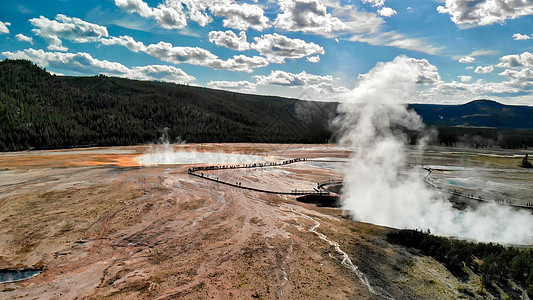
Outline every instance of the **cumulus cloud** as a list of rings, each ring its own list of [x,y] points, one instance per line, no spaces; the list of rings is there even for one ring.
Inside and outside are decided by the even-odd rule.
[[[141,66],[133,67],[131,73],[130,77],[135,79],[146,80],[158,80],[178,83],[191,82],[196,80],[196,78],[190,75],[189,75],[179,68],[173,66],[163,65],[148,65],[146,66]]]
[[[307,61],[311,62],[312,63],[316,63],[320,62],[320,57],[318,54],[317,56],[313,56],[307,57]]]
[[[521,54],[509,55],[504,56],[500,58],[500,63],[496,65],[496,67],[507,68],[533,67],[533,53],[529,52],[526,51]]]
[[[0,21],[0,34],[8,34],[10,32],[8,28],[6,28],[12,24],[9,22],[4,22]]]
[[[298,31],[319,34],[323,34],[346,29],[345,28],[345,24],[338,18],[333,16],[327,12],[327,6],[318,0],[278,0],[278,3],[282,12],[277,17],[274,23],[275,27],[288,31]]]
[[[308,43],[300,39],[292,39],[282,35],[276,33],[272,34],[267,34],[260,37],[254,37],[255,43],[252,44],[251,47],[267,58],[269,62],[278,63],[283,63],[287,59],[296,59],[318,54],[324,54],[325,52],[322,47],[314,43]]]
[[[250,57],[243,55],[237,55],[225,61],[221,61],[221,65],[218,69],[225,69],[233,71],[240,71],[245,72],[252,73],[254,68],[260,68],[269,65],[269,61],[265,58],[260,56],[256,56]]]
[[[216,55],[205,49],[197,47],[175,47],[171,44],[166,42],[160,42],[156,44],[151,44],[147,46],[145,52],[150,55],[159,59],[176,64],[183,63],[187,63],[197,65],[209,65],[209,63],[218,59]]]
[[[516,40],[526,40],[533,39],[533,37],[529,35],[524,35],[519,33],[515,33],[514,35],[513,33],[513,39]]]
[[[244,51],[250,49],[250,45],[247,41],[247,37],[245,32],[241,31],[238,36],[232,31],[229,30],[225,31],[211,31],[209,34],[209,41],[216,44],[216,45],[225,47],[233,50],[240,51]]]
[[[100,42],[105,45],[120,45],[126,47],[130,50],[137,53],[137,52],[146,50],[146,46],[141,42],[136,41],[132,37],[128,36],[121,36],[119,37],[102,38],[101,37]]]
[[[473,63],[476,59],[474,57],[470,56],[464,56],[466,57],[462,57],[457,61],[460,63]]]
[[[383,7],[377,11],[378,15],[385,17],[390,17],[398,13],[393,9],[389,7]]]
[[[476,73],[482,74],[486,74],[490,73],[494,71],[494,66],[477,66],[475,70],[473,71]]]
[[[376,7],[380,7],[385,5],[385,1],[387,0],[362,0],[363,3],[368,3],[372,4],[372,6]]]
[[[208,67],[215,69],[223,69],[233,71],[239,71],[251,73],[256,68],[267,66],[269,62],[266,58],[259,56],[250,57],[242,55],[235,56],[226,60],[221,59],[216,55],[205,49],[198,47],[178,47],[166,42],[160,42],[156,44],[145,45],[141,42],[139,42],[128,36],[104,38],[100,40],[104,45],[120,45],[126,47],[132,51],[137,52],[144,52],[158,59],[175,64],[179,64],[184,63]]]
[[[179,29],[184,28],[187,24],[186,15],[183,10],[183,6],[176,2],[167,0],[154,8],[150,7],[147,3],[141,0],[115,0],[115,5],[128,13],[136,13],[145,18],[154,18],[163,28],[170,29]]]
[[[279,14],[274,23],[274,27],[289,31],[297,31],[319,35],[337,40],[341,37],[347,40],[367,43],[372,45],[396,47],[403,49],[419,51],[431,54],[437,54],[441,49],[434,46],[423,39],[411,38],[405,35],[393,31],[387,32],[383,30],[383,25],[385,21],[375,13],[360,11],[356,5],[347,4],[343,5],[339,0],[278,0],[278,4],[282,12]],[[374,6],[382,6],[385,1],[376,1],[370,0],[366,2],[378,4]],[[392,13],[388,9],[383,10],[384,14]]]
[[[185,63],[209,67],[215,69],[225,69],[233,71],[237,71],[252,72],[254,68],[266,67],[269,63],[266,58],[258,56],[250,57],[242,55],[238,55],[227,60],[223,60],[209,51],[205,49],[197,47],[174,47],[171,43],[161,42],[157,44],[152,44],[147,46],[145,52],[150,55],[157,58],[174,64]]]
[[[509,85],[519,88],[523,90],[533,90],[533,69],[529,68],[525,68],[521,70],[512,70],[508,69],[499,74],[499,75],[507,77],[509,80]]]
[[[32,37],[28,37],[20,33],[16,35],[15,38],[20,41],[27,42],[31,44],[33,44],[33,39]]]
[[[186,82],[195,81],[194,77],[187,74],[180,69],[172,66],[153,65],[129,68],[119,63],[95,59],[90,54],[81,52],[75,53],[53,52],[46,52],[42,49],[36,50],[31,48],[21,51],[12,52],[6,51],[1,54],[11,59],[25,59],[30,60],[42,67],[47,67],[74,72],[86,75],[97,74],[103,74],[134,79],[149,80],[162,80],[172,82]]]
[[[216,89],[228,90],[242,92],[255,92],[257,87],[258,86],[254,83],[247,81],[210,81],[207,85],[208,87]]]
[[[497,23],[502,23],[508,19],[515,19],[522,16],[533,14],[533,2],[530,1],[518,0],[446,0],[445,5],[437,7],[437,11],[442,14],[446,13],[450,15],[452,21],[458,25],[467,27],[472,26],[482,26]]]
[[[462,81],[460,82],[470,82],[472,80],[472,76],[467,76],[461,75],[457,77]]]
[[[58,13],[54,21],[42,16],[28,20],[35,28],[31,30],[37,35],[41,37],[47,41],[49,50],[66,51],[69,49],[62,45],[62,39],[69,40],[78,43],[84,43],[98,40],[102,37],[108,37],[108,32],[106,27],[84,21],[78,18],[72,18]]]
[[[349,90],[344,87],[335,87],[333,84],[333,77],[328,75],[323,76],[319,75],[310,74],[304,71],[298,74],[287,72],[280,70],[272,70],[268,76],[258,75],[254,76],[254,77],[259,85],[275,85],[291,87],[301,87],[313,93],[324,95],[334,95],[347,92]]]
[[[332,82],[334,77],[327,75],[325,76],[309,74],[307,72],[303,71],[297,74],[287,72],[280,70],[272,70],[269,76],[258,75],[254,76],[258,84],[265,85],[297,86],[303,86],[325,82]]]
[[[259,6],[245,3],[243,4],[234,4],[217,4],[210,7],[210,11],[216,16],[220,17],[224,17],[223,24],[224,27],[242,30],[246,30],[249,28],[260,31],[270,27],[269,20],[264,14],[264,10]]]
[[[467,70],[472,70],[475,68],[472,66],[468,66],[464,69]]]
[[[326,82],[322,82],[317,84],[307,85],[306,88],[312,92],[323,95],[340,94],[345,93],[349,91],[350,90],[344,87],[334,87],[333,84]]]

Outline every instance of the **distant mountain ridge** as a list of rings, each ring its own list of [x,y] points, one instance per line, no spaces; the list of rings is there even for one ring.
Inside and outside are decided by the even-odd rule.
[[[440,127],[479,127],[503,129],[533,129],[533,107],[527,106],[523,106],[505,105],[495,101],[482,99],[469,102],[465,104],[457,105],[412,104],[408,106],[413,109],[422,117],[425,124]]]

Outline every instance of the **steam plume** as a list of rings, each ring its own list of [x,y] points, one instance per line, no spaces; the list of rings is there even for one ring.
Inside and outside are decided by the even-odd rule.
[[[440,80],[437,70],[428,61],[399,56],[390,62],[380,63],[366,74],[361,76],[359,84],[348,96],[346,101],[339,106],[339,116],[334,121],[334,125],[340,130],[341,136],[340,142],[356,148],[346,171],[343,190],[344,206],[357,220],[399,228],[408,228],[429,229],[436,234],[503,243],[529,244],[533,242],[533,216],[529,212],[519,211],[493,204],[483,205],[474,210],[458,211],[444,198],[445,196],[430,188],[421,180],[423,176],[418,169],[405,170],[407,138],[399,129],[422,130],[424,126],[419,116],[413,111],[408,110],[404,103],[420,87]],[[424,138],[417,147],[418,151],[424,151]]]

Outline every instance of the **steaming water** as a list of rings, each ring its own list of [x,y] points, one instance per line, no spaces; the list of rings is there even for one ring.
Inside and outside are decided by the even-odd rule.
[[[343,194],[344,206],[357,220],[399,228],[407,228],[430,229],[435,234],[510,244],[533,244],[533,215],[527,211],[518,211],[511,208],[494,204],[481,205],[477,208],[460,211],[454,209],[444,195],[426,186],[421,179],[425,174],[418,168],[411,169],[406,173],[401,171],[407,159],[407,148],[405,135],[393,128],[404,128],[421,131],[424,126],[419,116],[413,111],[409,111],[404,104],[425,83],[441,80],[437,69],[426,60],[420,60],[399,56],[391,62],[379,64],[368,73],[362,76],[358,86],[346,97],[346,101],[339,106],[339,115],[333,123],[341,133],[341,143],[356,148],[345,171]],[[418,157],[422,157],[425,147],[423,140],[414,151],[419,151]]]
[[[207,152],[185,151],[174,151],[174,145],[166,143],[151,148],[149,153],[141,156],[138,159],[141,165],[149,166],[152,165],[162,165],[185,164],[214,164],[237,163],[242,163],[263,162],[267,160],[266,157],[257,155],[238,154],[221,152]]]
[[[241,163],[264,162],[266,157],[254,155],[234,154],[227,153],[205,152],[173,152],[171,153],[165,153],[147,154],[140,157],[139,160],[142,165],[159,165],[182,164],[192,164],[211,163],[215,164],[224,163]]]

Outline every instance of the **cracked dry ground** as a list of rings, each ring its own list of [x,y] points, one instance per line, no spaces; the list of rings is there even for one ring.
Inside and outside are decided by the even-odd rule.
[[[340,247],[365,275],[373,289],[383,291],[399,299],[424,298],[455,298],[454,290],[438,280],[442,275],[427,272],[424,267],[428,262],[415,257],[404,249],[387,243],[384,237],[387,228],[346,220],[339,209],[318,207],[297,202],[294,197],[265,194],[233,188],[187,175],[186,170],[189,166],[136,167],[132,162],[137,154],[147,151],[145,147],[123,147],[94,150],[16,153],[0,156],[0,261],[0,268],[27,267],[45,267],[41,274],[28,280],[0,285],[0,298],[121,299],[247,299],[252,298],[275,299],[382,299],[380,295],[373,294],[357,275],[342,263],[343,256],[329,243],[310,230],[314,228]],[[302,164],[258,170],[220,171],[218,177],[274,189],[312,188],[317,182],[341,176],[337,170]],[[280,151],[277,145],[264,146],[260,149],[242,145],[237,150],[233,144],[224,150],[253,152],[276,157],[344,157],[346,153],[324,145],[307,150],[291,146]],[[429,294],[424,281],[414,278],[424,278],[435,286]],[[220,150],[225,145],[215,145]]]

